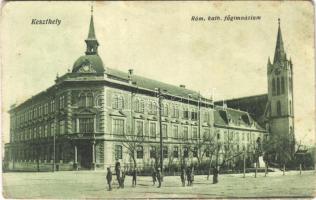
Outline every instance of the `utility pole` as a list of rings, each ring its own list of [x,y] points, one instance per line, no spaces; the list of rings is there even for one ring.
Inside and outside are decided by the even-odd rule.
[[[246,157],[245,152],[244,150],[243,157],[243,178],[245,178],[246,166]]]
[[[55,139],[56,141],[55,134],[55,129],[54,127],[53,134],[53,172],[55,172],[55,164],[56,166],[55,161],[56,163],[55,159],[56,155],[55,157],[56,151],[56,146],[55,142],[56,144]]]
[[[160,138],[160,164],[161,174],[163,171],[163,145],[162,128],[162,119],[161,115],[162,115],[161,111],[162,101],[162,97],[161,90],[162,89],[158,88],[158,100],[159,116],[159,122]]]

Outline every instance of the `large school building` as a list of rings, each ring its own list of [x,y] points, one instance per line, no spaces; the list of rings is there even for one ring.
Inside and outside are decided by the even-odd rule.
[[[98,54],[98,48],[99,44],[95,34],[93,16],[91,16],[85,54],[75,61],[72,70],[56,79],[54,85],[20,104],[11,106],[10,112],[10,143],[5,145],[5,154],[4,163],[7,170],[33,171],[66,170],[88,169],[92,170],[113,167],[118,160],[126,168],[132,167],[136,164],[138,168],[155,166],[159,157],[160,148],[159,144],[161,132],[163,143],[163,162],[164,166],[183,163],[188,164],[205,160],[223,160],[227,151],[238,153],[239,152],[253,153],[258,146],[260,141],[267,138],[268,133],[276,134],[280,132],[293,133],[292,76],[292,62],[287,60],[284,52],[281,31],[279,27],[276,51],[273,65],[269,59],[268,68],[268,77],[269,85],[268,94],[240,99],[229,100],[225,106],[202,96],[197,92],[187,89],[184,85],[176,86],[136,75],[132,70],[125,72],[105,67],[101,58]],[[215,145],[217,151],[215,157],[212,149]]]

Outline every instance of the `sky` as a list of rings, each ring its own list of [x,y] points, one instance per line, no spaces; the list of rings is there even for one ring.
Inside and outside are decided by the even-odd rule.
[[[199,91],[206,97],[211,97],[213,92],[215,100],[228,99],[267,93],[267,74],[266,69],[268,57],[273,60],[279,17],[281,20],[281,26],[286,55],[291,58],[293,63],[295,132],[297,140],[305,144],[315,144],[315,85],[314,40],[314,16],[312,3],[308,1],[213,1],[203,1],[199,2],[189,1],[182,2],[178,1],[164,2],[159,1],[149,2],[94,2],[94,17],[96,36],[100,44],[99,53],[105,66],[125,71],[132,68],[136,74],[176,85],[184,84],[187,88]],[[90,18],[90,10],[91,2],[8,2],[2,6],[0,26],[1,58],[2,136],[4,144],[9,141],[9,116],[7,112],[12,104],[22,102],[53,84],[57,73],[61,75],[72,69],[73,64],[85,51],[85,45],[84,41],[87,37]],[[223,18],[227,15],[236,16],[261,16],[261,20],[251,21],[203,21],[197,22],[191,21],[192,16],[219,16]],[[61,25],[31,25],[32,19],[61,19]]]

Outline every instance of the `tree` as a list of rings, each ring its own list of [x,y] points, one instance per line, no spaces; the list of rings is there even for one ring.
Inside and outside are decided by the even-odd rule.
[[[136,152],[139,147],[143,148],[142,144],[143,146],[144,139],[143,135],[135,135],[133,134],[129,135],[125,134],[124,137],[124,138],[121,142],[121,143],[128,151],[128,153],[130,157],[133,161],[134,167],[135,169],[137,167],[136,156]]]
[[[209,155],[213,155],[214,151],[215,153],[216,148],[214,148],[215,146],[215,138],[213,135],[212,137],[210,136],[204,135],[202,139],[198,139],[194,144],[190,145],[190,146],[189,150],[194,154],[197,159],[198,163],[198,165],[200,165],[205,155],[208,153]]]
[[[293,152],[293,146],[295,142],[293,139],[286,135],[282,135],[278,134],[279,135],[274,135],[272,136],[268,139],[263,142],[263,150],[264,160],[265,162],[280,167],[278,168],[283,168],[283,176],[285,173],[285,166],[292,160],[294,155]]]

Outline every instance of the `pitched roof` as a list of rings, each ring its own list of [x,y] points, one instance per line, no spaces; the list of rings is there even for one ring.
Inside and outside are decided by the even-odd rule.
[[[225,100],[226,105],[230,108],[237,109],[248,112],[251,116],[253,118],[257,121],[262,125],[263,125],[262,118],[265,112],[268,101],[268,95],[266,94],[260,94],[262,95],[257,95],[245,97],[237,98],[233,99]],[[216,105],[221,105],[223,101],[218,101],[213,103]]]
[[[191,90],[178,86],[173,85],[155,80],[151,79],[141,76],[135,75],[131,75],[130,77],[133,84],[136,86],[144,88],[151,90],[156,90],[154,89],[159,88],[164,91],[165,91],[166,94],[170,94],[181,97],[188,99],[187,98],[194,100],[198,100],[200,96],[202,99],[202,97],[198,92]],[[129,74],[125,72],[116,69],[110,68],[106,68],[106,72],[104,73],[108,74],[109,78],[127,82],[129,81]],[[209,99],[203,98],[203,100],[210,101]]]
[[[247,112],[230,108],[224,108],[217,106],[216,105],[214,112],[214,123],[215,125],[236,127],[253,129],[263,131],[266,130],[262,128]]]

